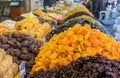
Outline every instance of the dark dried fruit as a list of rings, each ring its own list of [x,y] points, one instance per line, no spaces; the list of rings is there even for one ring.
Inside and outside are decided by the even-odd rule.
[[[69,65],[55,68],[47,70],[46,71],[42,70],[36,72],[32,75],[31,75],[27,78],[120,78],[120,61],[114,60],[112,60],[100,55],[96,55],[94,56],[82,57],[70,63]]]
[[[39,49],[42,43],[40,41],[36,40],[32,37],[29,35],[23,34],[13,33],[7,32],[9,33],[6,33],[2,35],[0,35],[0,48],[2,48],[7,52],[5,53],[13,56],[13,61],[18,64],[21,64],[23,61],[28,62],[29,65],[27,65],[26,64],[26,71],[31,71],[30,70],[31,69],[33,64],[34,64],[34,60],[32,60],[36,58],[35,57],[39,51]],[[27,72],[27,76],[28,74],[30,72]],[[28,68],[27,66],[28,66],[29,66]],[[29,70],[28,69],[29,68]]]
[[[13,52],[16,57],[17,57],[23,52],[18,49],[12,49]]]
[[[5,50],[10,48],[10,45],[6,44],[0,46],[4,49],[5,49]]]
[[[33,57],[35,57],[30,54],[25,54],[27,55],[23,54],[20,54],[19,57],[20,59],[25,60],[29,60],[33,58]]]
[[[2,43],[5,44],[9,41],[8,40],[7,37],[3,37],[2,39]]]
[[[23,41],[21,44],[22,46],[27,47],[29,46],[29,41],[25,40],[27,41]]]
[[[14,42],[9,40],[8,43],[11,47],[16,47],[15,43]]]

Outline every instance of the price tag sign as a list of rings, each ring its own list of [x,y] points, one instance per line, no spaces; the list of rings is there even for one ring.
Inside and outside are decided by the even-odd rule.
[[[25,66],[25,62],[22,62],[19,66],[20,74],[21,78],[25,78],[24,77],[26,73]]]

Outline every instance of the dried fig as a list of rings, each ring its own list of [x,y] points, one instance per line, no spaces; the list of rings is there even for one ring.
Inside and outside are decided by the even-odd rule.
[[[9,41],[8,41],[8,44],[13,47],[17,46],[13,43],[15,42]]]
[[[6,50],[6,49],[10,48],[10,45],[6,44],[3,44],[1,47]]]
[[[22,53],[19,49],[13,49],[14,55],[17,57]]]
[[[19,58],[25,60],[30,60],[33,56],[30,55],[20,54]]]

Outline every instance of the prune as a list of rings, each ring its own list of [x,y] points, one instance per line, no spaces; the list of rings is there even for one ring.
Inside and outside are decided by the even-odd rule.
[[[19,38],[19,34],[15,33],[13,33],[12,37],[13,35],[13,38]]]
[[[34,57],[30,54],[25,54],[27,55],[23,54],[20,54],[19,58],[23,60],[29,60],[33,58]]]
[[[27,47],[29,46],[29,41],[25,40],[27,41],[23,41],[21,44],[22,46]]]
[[[14,56],[18,57],[22,52],[18,49],[12,49],[12,50],[14,54]]]
[[[15,43],[12,41],[8,41],[8,44],[12,47],[16,47]]]
[[[33,62],[26,62],[26,66],[29,67],[33,67],[31,66],[35,63]]]
[[[120,78],[120,68],[119,70],[120,65],[120,61],[116,60],[114,60],[108,59],[108,58],[101,55],[97,55],[93,56],[81,57],[76,60],[73,61],[69,64],[68,65],[55,68],[54,68],[47,70],[40,70],[30,75],[28,78]],[[107,65],[106,62],[109,62]]]
[[[17,38],[16,37],[17,41],[22,42],[23,41],[22,38]]]
[[[20,42],[16,41],[15,40],[16,47],[21,48],[21,46],[22,46]]]
[[[15,56],[13,51],[12,50],[10,51],[9,49],[9,52],[7,54],[9,53],[9,55]]]
[[[2,48],[6,50],[6,49],[10,48],[10,45],[6,44],[5,44],[1,46]]]
[[[3,37],[2,39],[2,43],[5,44],[9,41],[8,40],[7,37]]]

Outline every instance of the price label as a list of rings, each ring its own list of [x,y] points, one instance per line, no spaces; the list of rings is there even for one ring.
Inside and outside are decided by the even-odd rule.
[[[19,66],[20,74],[21,78],[25,78],[24,77],[26,73],[25,66],[25,62],[22,62]]]

